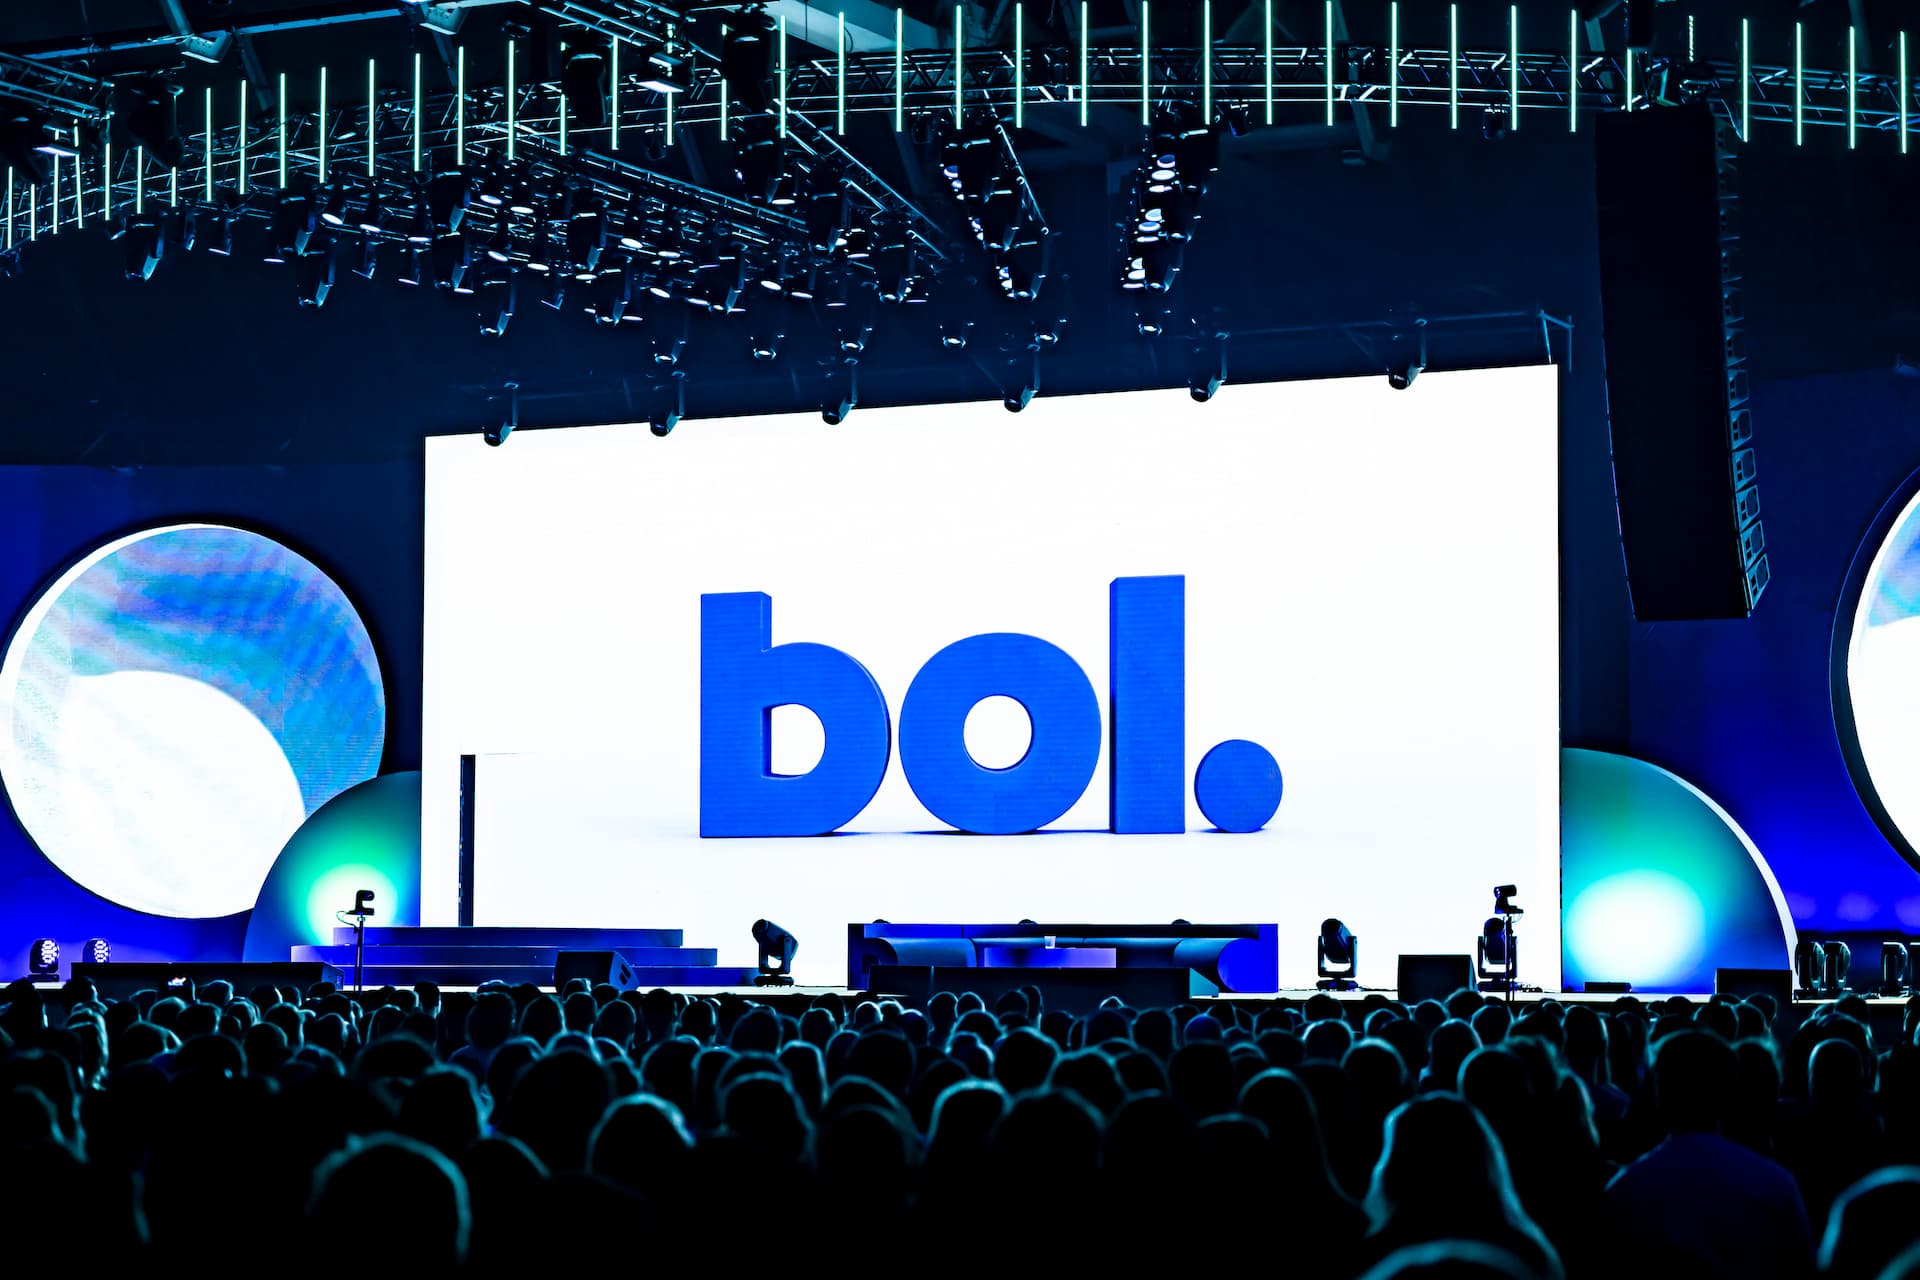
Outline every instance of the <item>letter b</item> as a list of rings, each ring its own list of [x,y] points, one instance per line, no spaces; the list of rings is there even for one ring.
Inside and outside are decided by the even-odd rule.
[[[702,837],[783,837],[827,834],[854,819],[874,797],[888,768],[892,746],[891,722],[882,692],[870,673],[848,653],[817,643],[771,644],[771,598],[763,592],[702,595],[700,699],[700,833]],[[780,705],[802,705],[814,712],[824,728],[825,747],[816,767],[804,775],[776,775],[771,768],[771,710]]]

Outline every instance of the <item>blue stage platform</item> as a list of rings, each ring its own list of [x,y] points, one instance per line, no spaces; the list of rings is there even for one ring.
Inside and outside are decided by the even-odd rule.
[[[531,982],[546,988],[553,984],[555,961],[561,951],[617,951],[633,967],[633,987],[730,987],[751,984],[756,968],[719,966],[715,948],[683,946],[683,931],[676,929],[604,929],[586,928],[382,926],[366,929],[363,978],[364,986],[407,986],[427,981],[446,987],[473,987],[488,981]],[[331,944],[294,946],[291,960],[332,964],[350,976],[354,967],[354,930],[336,927]]]

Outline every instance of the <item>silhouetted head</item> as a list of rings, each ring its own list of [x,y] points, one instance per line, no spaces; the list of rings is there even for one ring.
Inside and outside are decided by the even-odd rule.
[[[790,1166],[798,1161],[807,1148],[813,1130],[810,1119],[784,1076],[755,1072],[728,1084],[721,1098],[721,1118],[728,1132],[744,1139],[776,1167]]]
[[[557,1172],[585,1169],[589,1136],[610,1101],[611,1091],[606,1072],[596,1060],[582,1053],[560,1052],[540,1058],[525,1069],[500,1113],[502,1130],[524,1141],[549,1169]]]
[[[694,1145],[680,1110],[667,1100],[647,1094],[620,1100],[609,1107],[591,1134],[589,1168],[596,1174],[656,1198],[664,1189],[676,1188],[684,1178]]]
[[[323,1162],[316,1171],[308,1218],[318,1240],[351,1241],[387,1266],[414,1274],[444,1274],[458,1268],[465,1260],[470,1223],[467,1183],[459,1169],[439,1152],[404,1137],[386,1135],[356,1141]]]
[[[1398,1250],[1365,1273],[1361,1280],[1539,1280],[1537,1273],[1524,1262],[1505,1250],[1478,1241],[1460,1240],[1441,1240]]]
[[[513,1033],[516,1016],[516,1008],[511,997],[503,993],[487,993],[477,995],[468,1014],[465,1028],[466,1038],[476,1049],[486,1052],[494,1050]]]
[[[932,1112],[926,1158],[930,1168],[976,1168],[986,1153],[992,1133],[1011,1106],[1011,1098],[996,1081],[967,1080],[950,1086],[939,1095]]]
[[[1820,1272],[1837,1280],[1874,1280],[1915,1240],[1915,1223],[1920,1221],[1920,1166],[1893,1166],[1869,1174],[1842,1193],[1833,1204],[1819,1252]]]
[[[1195,1122],[1230,1111],[1237,1097],[1238,1083],[1230,1055],[1225,1046],[1218,1043],[1200,1043],[1185,1046],[1175,1053],[1169,1065],[1168,1075],[1172,1096]]]
[[[1404,1104],[1388,1117],[1382,1153],[1373,1173],[1366,1206],[1376,1232],[1404,1215],[1432,1224],[1469,1224],[1511,1221],[1520,1216],[1504,1154],[1488,1126],[1471,1105],[1457,1095],[1435,1093]]]
[[[1686,1029],[1667,1036],[1656,1047],[1653,1063],[1653,1083],[1660,1114],[1670,1133],[1717,1131],[1737,1081],[1738,1066],[1735,1051],[1723,1039],[1707,1031]]]
[[[1844,1112],[1857,1109],[1866,1086],[1866,1066],[1860,1053],[1849,1041],[1836,1039],[1821,1042],[1811,1055],[1809,1071],[1809,1095],[1817,1109]]]
[[[470,1076],[456,1069],[441,1067],[427,1072],[414,1082],[401,1101],[398,1121],[401,1132],[454,1159],[479,1138],[484,1126],[484,1112],[479,1095]]]
[[[1110,1117],[1126,1098],[1127,1091],[1120,1078],[1112,1058],[1100,1050],[1083,1049],[1065,1055],[1056,1062],[1049,1082],[1053,1087],[1068,1089],[1093,1106],[1104,1116]]]
[[[1304,1038],[1304,1056],[1307,1060],[1339,1063],[1351,1047],[1354,1040],[1351,1027],[1343,1020],[1329,1020],[1310,1022]]]
[[[994,1076],[1010,1094],[1017,1094],[1040,1087],[1048,1078],[1060,1053],[1059,1047],[1036,1031],[1023,1028],[1012,1031],[1001,1039],[995,1050]]]

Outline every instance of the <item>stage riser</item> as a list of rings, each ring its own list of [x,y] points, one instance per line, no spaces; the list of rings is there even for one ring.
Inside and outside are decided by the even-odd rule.
[[[389,944],[377,946],[370,944],[365,948],[365,964],[387,966],[543,966],[551,970],[560,951],[590,949],[565,946],[476,946]],[[616,950],[636,967],[708,967],[717,964],[717,952],[715,948],[659,947],[608,948],[593,950]],[[327,946],[297,946],[292,949],[292,959],[351,966],[355,949],[350,943]]]
[[[368,965],[363,970],[363,986],[370,988],[382,986],[407,987],[424,982],[443,987],[476,987],[488,981],[503,981],[511,984],[530,983],[549,990],[553,988],[554,966],[446,965]],[[635,968],[631,988],[643,990],[659,987],[715,988],[748,986],[757,971],[753,967],[656,966]],[[344,982],[351,986],[354,971],[350,962],[339,967]]]
[[[540,947],[571,950],[614,950],[630,956],[636,951],[651,948],[681,948],[685,943],[682,929],[641,929],[493,926],[368,926],[365,931],[366,946],[395,945],[468,947]],[[335,945],[350,945],[355,941],[352,927],[335,927],[332,940]]]

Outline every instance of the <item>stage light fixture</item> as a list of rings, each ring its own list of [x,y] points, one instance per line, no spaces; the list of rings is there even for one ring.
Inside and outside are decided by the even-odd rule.
[[[29,975],[35,977],[50,977],[57,974],[59,961],[59,947],[57,941],[51,938],[37,938],[32,941],[29,950]]]
[[[317,212],[311,197],[304,193],[288,191],[280,195],[271,218],[271,234],[263,261],[279,264],[303,255],[317,226]]]
[[[423,254],[419,247],[409,242],[406,255],[406,264],[396,279],[399,284],[416,287],[423,282]]]
[[[688,313],[684,310],[675,308],[666,322],[670,329],[654,333],[652,358],[655,364],[664,368],[675,368],[684,353],[688,337]]]
[[[25,108],[15,103],[0,104],[0,165],[14,169],[27,184],[45,187],[50,182],[56,157],[74,157],[78,153],[62,141],[57,140],[51,119],[42,113]]]
[[[471,263],[471,245],[464,235],[452,234],[437,237],[432,244],[433,279],[437,288],[458,292],[462,292]],[[470,293],[472,288],[468,287],[463,290]]]
[[[646,49],[638,73],[638,83],[640,87],[663,95],[672,96],[686,92],[690,86],[688,60],[669,52],[664,46],[655,45]]]
[[[198,242],[199,211],[192,207],[184,207],[172,212],[168,220],[168,238],[182,251],[190,252]]]
[[[426,204],[432,230],[440,236],[448,235],[460,230],[471,202],[471,188],[466,175],[457,169],[435,174],[428,182],[426,190]]]
[[[485,251],[486,256],[494,262],[503,264],[511,261],[513,254],[513,239],[510,227],[506,221],[502,219],[489,239]]]
[[[1848,943],[1840,941],[1830,941],[1822,944],[1822,994],[1830,998],[1838,998],[1846,990],[1851,960],[1851,949]]]
[[[376,277],[378,265],[378,241],[370,236],[362,238],[359,264],[353,268],[353,274],[365,280],[371,280]]]
[[[297,303],[304,307],[319,307],[324,305],[335,279],[334,256],[330,244],[297,259],[296,266],[298,276]]]
[[[385,228],[388,212],[381,199],[377,188],[369,188],[364,197],[358,222],[359,229],[370,236],[380,234]]]
[[[793,958],[798,948],[797,940],[790,932],[767,920],[761,918],[752,926],[752,934],[758,949],[758,973],[754,980],[755,986],[790,986],[793,982],[790,972]]]
[[[1227,335],[1222,332],[1208,335],[1196,345],[1189,381],[1190,396],[1195,402],[1202,403],[1210,401],[1227,379]]]
[[[720,59],[720,73],[732,98],[747,115],[765,113],[772,106],[773,38],[776,28],[772,18],[757,7],[728,14],[728,26],[722,40]]]
[[[483,266],[478,296],[480,304],[481,334],[488,336],[502,336],[507,330],[515,311],[517,299],[517,273],[508,267],[490,261]]]
[[[753,358],[762,361],[771,361],[777,357],[784,334],[778,330],[752,336],[750,340],[750,351]]]
[[[151,278],[164,254],[165,238],[162,233],[162,219],[158,213],[148,213],[134,216],[127,226],[125,234],[125,277],[129,280],[147,281]]]
[[[1476,941],[1476,963],[1479,991],[1503,992],[1507,990],[1514,977],[1514,949],[1506,921],[1496,915],[1485,920],[1481,935]]]
[[[857,357],[863,353],[873,332],[873,326],[870,320],[839,326],[836,331],[836,339],[839,350],[846,356]]]
[[[748,200],[767,204],[794,203],[789,184],[787,147],[771,118],[762,116],[743,121],[739,127],[740,140],[736,148],[734,171]]]
[[[105,964],[111,962],[111,949],[108,939],[95,937],[87,939],[83,942],[81,950],[81,962],[93,964]]]
[[[562,89],[576,126],[586,129],[604,128],[608,121],[608,48],[604,43],[592,41],[576,45],[568,50],[562,72]]]
[[[1032,402],[1040,387],[1040,378],[1038,350],[1030,347],[1026,353],[1026,360],[1023,369],[1021,360],[1016,356],[1008,362],[1009,371],[1018,370],[1020,374],[1012,380],[1011,385],[1003,394],[1003,407],[1009,412],[1020,413]]]
[[[1388,337],[1389,355],[1387,373],[1390,385],[1399,390],[1407,390],[1427,365],[1428,353],[1426,320],[1419,319],[1409,328],[1396,329]]]
[[[1316,944],[1318,981],[1316,985],[1320,990],[1338,991],[1357,990],[1357,938],[1343,922],[1336,918],[1328,918],[1322,922]]]
[[[957,323],[943,323],[940,327],[940,344],[943,348],[956,351],[966,349],[974,325],[971,320]]]
[[[590,273],[596,271],[605,248],[608,233],[604,211],[596,200],[584,199],[575,205],[568,219],[566,237],[568,265],[577,273]]]
[[[631,300],[631,287],[629,278],[623,269],[614,268],[601,271],[595,279],[592,309],[596,323],[603,325],[616,325],[624,318]]]
[[[648,427],[656,438],[663,438],[670,434],[679,423],[684,414],[685,373],[676,372],[669,378],[670,390],[666,403],[662,409],[651,416]]]
[[[828,425],[838,425],[846,420],[857,404],[858,365],[849,360],[837,372],[829,372],[827,376],[829,392],[822,406],[822,419]]]
[[[1881,949],[1881,978],[1879,991],[1882,996],[1896,997],[1908,994],[1912,988],[1912,975],[1907,944],[1899,942],[1883,942]]]
[[[127,133],[136,144],[145,148],[150,158],[163,168],[179,168],[184,164],[186,156],[184,140],[178,129],[176,103],[181,90],[180,85],[158,80],[136,82],[130,89],[121,114]]]
[[[322,190],[318,200],[319,216],[322,222],[336,228],[345,225],[347,218],[347,193],[338,185]]]
[[[508,408],[504,417],[483,430],[483,441],[491,447],[500,447],[518,426],[518,382],[510,381],[504,384],[508,399]],[[364,905],[359,899],[363,893],[369,901],[373,898],[370,891],[360,891],[356,896],[356,911]]]
[[[235,219],[234,214],[228,213],[217,217],[214,236],[208,248],[209,253],[220,256],[231,256],[234,242],[233,231]]]

